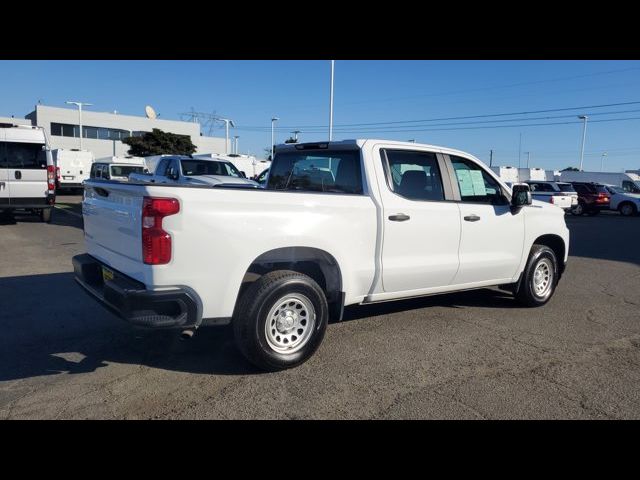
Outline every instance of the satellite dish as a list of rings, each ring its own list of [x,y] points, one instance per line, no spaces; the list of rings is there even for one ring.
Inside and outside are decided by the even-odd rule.
[[[155,111],[152,106],[148,105],[146,106],[145,107],[145,111],[147,118],[154,119],[158,118],[157,117],[157,115]]]

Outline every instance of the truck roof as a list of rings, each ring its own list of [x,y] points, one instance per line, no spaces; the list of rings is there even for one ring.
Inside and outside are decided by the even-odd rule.
[[[444,153],[456,155],[461,155],[478,159],[470,153],[447,147],[421,143],[380,139],[347,139],[338,141],[328,141],[310,142],[291,144],[279,144],[275,146],[276,151],[285,151],[317,148],[322,149],[330,147],[334,149],[361,148],[367,143],[382,143],[389,145],[407,147],[419,147],[426,148]]]

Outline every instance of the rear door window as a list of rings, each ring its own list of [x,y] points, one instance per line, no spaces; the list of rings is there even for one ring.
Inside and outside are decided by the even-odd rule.
[[[5,151],[5,160],[6,168],[15,169],[46,169],[47,165],[46,154],[43,144],[29,143],[6,142]]]
[[[441,174],[435,153],[429,152],[401,150],[384,150],[383,158],[388,185],[393,192],[399,195],[412,200],[433,201],[445,201]]]

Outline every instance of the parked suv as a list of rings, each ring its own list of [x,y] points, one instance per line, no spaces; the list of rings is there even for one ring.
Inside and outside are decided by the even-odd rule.
[[[581,215],[586,213],[588,215],[597,215],[600,211],[609,209],[610,202],[611,198],[610,194],[604,185],[591,182],[571,182],[571,183],[578,195],[578,204],[572,209],[571,213],[575,215]]]

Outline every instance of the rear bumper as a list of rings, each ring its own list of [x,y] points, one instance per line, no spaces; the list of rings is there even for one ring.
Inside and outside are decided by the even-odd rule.
[[[196,293],[187,287],[178,287],[159,291],[147,290],[143,284],[124,275],[103,264],[88,254],[73,256],[73,261],[75,279],[83,288],[104,306],[123,319],[136,326],[152,328],[197,328],[202,320],[202,313],[201,303]],[[104,280],[103,275],[103,267],[107,268],[113,275],[112,279]]]
[[[55,203],[55,194],[50,194],[45,197],[33,198],[6,198],[0,199],[0,210],[27,209],[41,209],[52,208]]]

